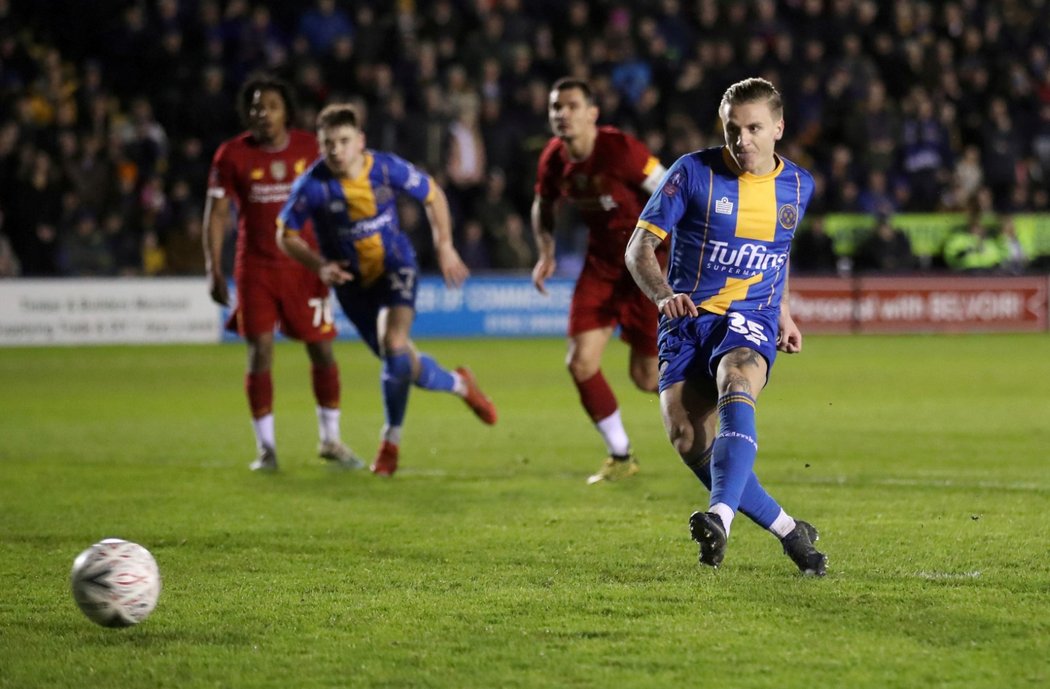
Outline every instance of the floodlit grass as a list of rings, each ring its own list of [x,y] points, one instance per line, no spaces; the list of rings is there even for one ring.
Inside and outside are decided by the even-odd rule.
[[[628,388],[624,345],[612,344],[606,365],[644,471],[622,484],[584,486],[604,454],[563,369],[563,341],[433,341],[422,344],[447,365],[469,364],[500,407],[500,425],[482,427],[457,398],[414,390],[402,450],[402,470],[392,479],[332,471],[315,458],[316,428],[305,353],[295,344],[279,345],[275,377],[280,474],[261,477],[246,470],[254,449],[242,391],[243,346],[0,349],[0,687],[724,687],[1050,687],[1050,564],[1046,537],[1050,490],[1050,339],[1047,335],[947,337],[809,337],[802,356],[781,358],[759,405],[759,476],[787,510],[818,525],[831,566],[825,580],[802,579],[771,536],[739,519],[722,570],[700,569],[685,524],[690,511],[706,505],[706,494],[673,454],[663,434],[656,399]],[[77,552],[107,535],[134,540],[152,549],[165,579],[159,607],[145,623],[123,631],[96,627],[80,614],[68,592],[68,571]],[[340,343],[345,437],[362,456],[373,456],[382,419],[375,360],[357,343]]]

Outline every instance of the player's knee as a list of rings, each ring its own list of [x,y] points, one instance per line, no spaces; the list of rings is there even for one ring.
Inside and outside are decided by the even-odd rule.
[[[268,371],[272,368],[273,356],[272,347],[267,347],[249,346],[248,351],[248,367],[251,373],[262,373]]]
[[[333,349],[328,341],[309,343],[306,347],[311,363],[315,366],[321,368],[327,368],[336,365]]]
[[[752,391],[750,383],[747,377],[742,375],[727,375],[719,392],[723,395],[733,393],[745,393],[750,395]]]
[[[719,362],[717,378],[719,395],[723,395],[731,393],[745,393],[754,397],[761,389],[766,369],[765,360],[755,351],[743,347],[730,352]]]
[[[574,356],[570,356],[567,360],[567,367],[570,374],[574,380],[581,382],[588,380],[598,372],[600,367],[597,362],[593,362]]]

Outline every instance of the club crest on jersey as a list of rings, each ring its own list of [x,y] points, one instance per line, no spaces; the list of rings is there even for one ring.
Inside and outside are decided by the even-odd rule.
[[[293,170],[296,176],[300,175],[305,171],[307,164],[307,160],[301,158],[296,161],[293,167]]]
[[[727,196],[723,196],[715,202],[715,212],[719,214],[728,215],[732,215],[734,206],[733,202],[729,200]]]
[[[287,167],[284,161],[280,160],[271,161],[270,170],[271,176],[276,180],[280,181],[284,179],[287,173]]]
[[[796,207],[791,204],[786,204],[781,206],[778,212],[778,219],[780,223],[784,228],[789,230],[794,228],[798,219],[798,212]]]

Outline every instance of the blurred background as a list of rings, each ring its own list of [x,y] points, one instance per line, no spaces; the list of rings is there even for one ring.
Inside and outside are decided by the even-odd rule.
[[[725,86],[746,76],[764,75],[785,94],[787,131],[779,152],[814,172],[818,190],[797,240],[793,270],[816,275],[955,271],[1016,274],[1046,271],[1050,261],[1050,7],[1046,0],[979,1],[763,0],[567,0],[93,0],[0,1],[0,276],[202,275],[201,223],[208,165],[218,143],[242,130],[235,113],[235,92],[250,71],[268,69],[293,83],[300,104],[300,126],[312,130],[313,117],[326,102],[352,101],[362,109],[369,146],[398,153],[432,174],[450,194],[458,247],[473,270],[527,273],[536,257],[527,220],[538,154],[549,137],[546,112],[549,85],[564,74],[588,78],[598,95],[602,123],[620,127],[642,139],[666,166],[690,150],[723,143],[716,109]],[[566,208],[559,219],[560,270],[571,277],[585,243],[584,231]],[[415,238],[424,269],[433,267],[425,216],[408,202],[402,208],[403,228]]]

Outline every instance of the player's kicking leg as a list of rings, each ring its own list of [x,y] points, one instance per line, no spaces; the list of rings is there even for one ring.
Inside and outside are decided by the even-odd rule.
[[[792,517],[767,493],[752,471],[740,500],[739,511],[779,539],[785,553],[805,575],[825,576],[827,559],[814,545],[819,539],[819,533],[812,524]],[[705,551],[716,552],[720,549],[711,543],[711,539],[717,541],[719,537],[708,534],[710,517],[707,513],[698,511],[690,517],[690,531],[693,538],[700,546],[700,561],[710,566],[719,566],[710,561],[710,556],[705,557]],[[712,448],[708,447],[699,459],[684,461],[707,489],[711,489],[710,457]],[[728,537],[720,517],[716,516],[718,528],[723,532],[723,539]]]
[[[717,394],[711,385],[698,389],[691,384],[680,383],[668,387],[661,396],[661,403],[668,435],[684,462],[709,491],[712,486],[711,469],[712,441],[715,435],[717,419],[713,400]],[[778,538],[784,550],[803,574],[821,576],[825,575],[827,558],[813,546],[819,538],[817,531],[809,522],[794,519],[764,490],[752,470],[740,498],[739,511]],[[702,564],[718,568],[723,559],[729,531],[720,514],[698,510],[689,518],[690,534],[699,546],[699,559]]]

